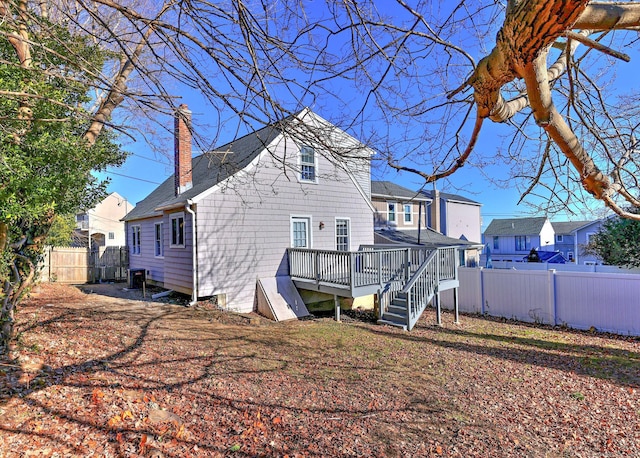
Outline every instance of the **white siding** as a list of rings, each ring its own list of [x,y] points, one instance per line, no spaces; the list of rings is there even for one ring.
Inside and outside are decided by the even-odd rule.
[[[552,270],[548,271],[520,271],[512,270],[467,268],[461,267],[459,271],[460,286],[459,291],[459,306],[461,311],[473,313],[485,313],[489,315],[516,319],[527,322],[536,322],[554,325],[565,325],[572,328],[587,330],[593,327],[600,331],[611,332],[619,334],[640,336],[640,274],[625,274],[562,272]],[[447,291],[442,294],[443,306],[449,308],[453,306],[453,296],[451,291]]]
[[[197,204],[199,297],[225,294],[228,308],[244,312],[253,310],[256,280],[260,277],[287,275],[288,269],[286,250],[291,244],[290,226],[291,216],[307,216],[311,218],[312,248],[334,250],[336,246],[335,233],[335,217],[346,217],[350,219],[350,248],[355,251],[360,245],[373,243],[373,219],[370,207],[347,174],[320,155],[318,159],[318,183],[300,183],[295,178],[295,171],[287,170],[286,175],[281,163],[275,161],[271,155],[265,155],[255,169],[250,169],[248,174],[237,174],[223,188],[209,195]],[[294,145],[288,142],[287,149],[289,156]],[[283,152],[284,142],[280,142],[277,151]],[[320,229],[321,221],[325,226]]]
[[[456,202],[447,202],[446,211],[446,235],[455,238],[460,238],[463,234],[468,241],[479,242],[482,240],[481,235],[481,227],[480,206],[476,205]]]

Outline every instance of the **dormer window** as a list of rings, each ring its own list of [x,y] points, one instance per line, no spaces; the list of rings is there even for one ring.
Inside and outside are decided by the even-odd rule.
[[[300,148],[300,181],[311,182],[317,182],[316,167],[316,157],[315,152],[313,148],[308,146],[304,146]]]

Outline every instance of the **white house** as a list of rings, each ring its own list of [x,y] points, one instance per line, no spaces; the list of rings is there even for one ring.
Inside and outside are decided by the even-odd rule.
[[[83,245],[89,246],[93,249],[100,247],[126,246],[126,240],[125,225],[121,219],[135,207],[115,191],[113,192],[104,199],[93,208],[76,214],[76,238],[80,240]]]
[[[219,305],[238,311],[247,312],[255,309],[257,280],[288,276],[288,247],[346,251],[357,250],[362,244],[373,244],[373,208],[370,201],[370,151],[355,139],[308,109],[192,159],[191,150],[190,113],[183,104],[176,119],[175,161],[176,173],[159,186],[126,216],[131,269],[144,269],[146,280],[197,298],[216,297]]]

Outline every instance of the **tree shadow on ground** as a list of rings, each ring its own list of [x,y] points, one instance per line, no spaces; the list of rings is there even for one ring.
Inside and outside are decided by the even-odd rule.
[[[41,363],[31,366],[9,362],[0,373],[0,405],[2,435],[11,435],[15,443],[27,443],[34,447],[55,448],[79,457],[98,449],[121,456],[146,453],[152,448],[161,449],[168,456],[182,456],[188,452],[200,456],[225,455],[237,444],[243,444],[244,456],[292,454],[296,451],[317,450],[317,454],[340,455],[340,444],[351,443],[355,454],[364,455],[396,454],[393,442],[400,418],[418,415],[422,419],[405,425],[403,434],[413,435],[417,441],[426,426],[446,422],[454,408],[438,393],[425,390],[410,403],[381,403],[367,393],[351,394],[346,383],[331,387],[332,376],[348,381],[346,371],[383,372],[383,366],[355,365],[337,361],[306,361],[298,343],[270,331],[270,325],[255,328],[247,320],[219,326],[211,312],[172,306],[152,307],[125,301],[96,304],[71,305],[62,300],[23,308],[22,313],[33,317],[22,322],[18,330],[25,336],[25,351],[38,342],[38,332],[52,339],[52,347],[43,349],[44,353],[22,352]],[[292,365],[301,368],[297,386],[289,386],[291,374],[284,374]],[[384,444],[372,444],[379,433],[391,438]],[[360,442],[352,442],[354,429],[362,434]],[[366,433],[373,423],[379,426],[365,439]],[[323,432],[327,434],[327,441],[317,439]],[[242,451],[234,451],[234,456],[243,456]],[[304,386],[314,387],[306,392]]]

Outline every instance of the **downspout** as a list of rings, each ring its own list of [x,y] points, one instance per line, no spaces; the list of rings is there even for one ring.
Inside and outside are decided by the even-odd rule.
[[[192,300],[187,306],[192,306],[197,303],[198,295],[198,275],[197,252],[197,241],[196,218],[196,214],[192,208],[193,203],[191,199],[188,199],[185,205],[185,209],[192,217],[192,259],[193,273],[192,282],[193,280],[192,289]]]

